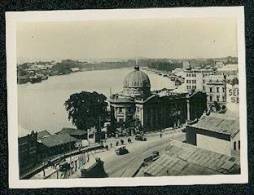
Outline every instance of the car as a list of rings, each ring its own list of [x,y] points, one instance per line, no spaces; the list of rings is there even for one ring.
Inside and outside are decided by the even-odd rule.
[[[159,152],[160,151],[154,151],[152,152],[153,160],[153,161],[158,159],[160,155]]]
[[[115,151],[117,155],[123,155],[129,153],[129,152],[126,147],[125,145],[120,145],[122,146],[118,146],[115,150]]]
[[[152,162],[158,159],[160,156],[158,151],[153,151],[152,154],[151,154],[144,159],[143,165],[147,165]]]
[[[147,138],[141,135],[136,135],[135,138],[135,140],[143,141],[147,141]]]

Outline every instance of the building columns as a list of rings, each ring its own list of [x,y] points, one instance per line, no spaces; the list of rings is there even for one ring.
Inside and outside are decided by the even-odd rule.
[[[187,122],[190,121],[190,101],[191,100],[187,99]]]

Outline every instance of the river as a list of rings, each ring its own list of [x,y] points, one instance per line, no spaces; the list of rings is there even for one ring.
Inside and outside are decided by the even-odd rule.
[[[22,85],[18,85],[18,114],[19,136],[22,136],[34,130],[36,131],[47,130],[51,133],[54,133],[60,130],[64,127],[73,127],[70,121],[68,121],[67,113],[64,106],[64,102],[68,99],[71,94],[83,91],[96,91],[109,97],[110,93],[110,88],[112,93],[116,93],[122,90],[123,80],[128,73],[133,70],[130,68],[121,68],[123,69],[102,70],[79,72],[66,75],[49,77],[49,79],[40,83],[32,84],[28,83]],[[156,89],[169,88],[174,85],[168,78],[160,76],[150,71],[145,71],[148,75],[151,82],[151,86],[152,90]]]

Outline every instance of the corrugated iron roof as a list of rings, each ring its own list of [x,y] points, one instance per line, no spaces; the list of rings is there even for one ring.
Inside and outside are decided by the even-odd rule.
[[[46,130],[42,130],[44,131],[39,131],[37,135],[37,138],[40,139],[45,138],[47,136],[52,135]]]
[[[206,130],[220,133],[225,134],[233,135],[237,132],[238,132],[240,127],[239,124],[239,120],[237,117],[236,119],[230,118],[232,119],[220,117],[211,115],[212,116],[209,116],[203,115],[199,120],[198,122],[190,126],[197,128]]]
[[[66,134],[64,133],[71,135],[83,135],[87,134],[87,131],[85,130],[81,130],[73,128],[61,128],[63,129],[55,134],[64,134],[62,133]]]
[[[228,156],[210,151],[199,148],[195,146],[183,143],[175,140],[171,140],[169,145],[166,149],[166,153],[164,154],[157,160],[144,169],[144,173],[148,175],[154,176],[177,175],[200,175],[221,174],[232,174],[239,173],[240,168],[238,160],[233,157]]]

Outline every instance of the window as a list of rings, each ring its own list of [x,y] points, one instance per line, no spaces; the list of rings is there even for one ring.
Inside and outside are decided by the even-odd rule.
[[[225,92],[225,88],[223,87],[222,86],[222,91]]]
[[[203,80],[203,83],[205,83],[205,80]]]
[[[218,94],[216,98],[217,100],[218,103],[220,100],[220,96]]]
[[[196,81],[197,80],[192,80],[192,84],[193,82],[195,85]]]
[[[192,74],[192,77],[196,77],[196,74]]]
[[[203,86],[203,91],[205,91],[205,86]]]
[[[223,102],[227,101],[226,100],[225,96],[222,96]]]
[[[210,92],[212,92],[212,87],[210,87]]]
[[[119,113],[122,113],[123,111],[123,109],[121,108],[119,108]]]
[[[211,94],[209,97],[210,98],[210,102],[214,101],[213,100],[213,98]]]
[[[234,150],[236,150],[236,140],[234,143]]]
[[[236,98],[236,103],[239,103],[239,97]]]
[[[217,92],[219,92],[219,87],[216,88]]]
[[[238,142],[238,150],[240,150],[240,139]]]
[[[196,89],[196,86],[192,86],[192,89]]]

